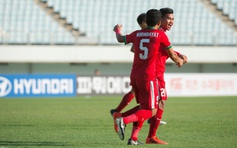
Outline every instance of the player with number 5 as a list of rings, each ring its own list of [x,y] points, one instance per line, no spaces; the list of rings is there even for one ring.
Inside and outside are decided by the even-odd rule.
[[[175,53],[167,36],[164,31],[158,30],[161,23],[161,14],[159,10],[155,9],[147,10],[146,16],[146,20],[148,27],[142,30],[137,30],[127,35],[123,36],[121,33],[122,26],[117,24],[114,28],[114,32],[116,33],[116,37],[119,42],[127,44],[129,43],[133,43],[134,49],[134,54],[133,65],[130,77],[131,79],[131,85],[134,90],[136,98],[139,100],[140,105],[140,109],[135,113],[131,115],[124,117],[120,117],[115,120],[118,126],[118,134],[121,140],[125,139],[124,138],[124,134],[126,125],[132,122],[137,122],[137,126],[133,128],[131,138],[135,146],[138,140],[138,135],[143,125],[144,121],[150,118],[156,114],[158,105],[158,81],[156,75],[156,62],[159,52],[159,48],[161,44],[166,51],[168,55],[176,64],[180,68],[183,64],[183,60],[178,57]]]

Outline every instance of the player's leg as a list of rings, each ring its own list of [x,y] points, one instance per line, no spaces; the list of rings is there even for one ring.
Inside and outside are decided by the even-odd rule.
[[[143,125],[144,121],[155,115],[157,111],[157,95],[158,97],[157,84],[156,86],[157,81],[156,80],[152,81],[144,80],[133,80],[136,81],[132,83],[133,85],[134,86],[135,85],[137,87],[134,87],[133,86],[136,97],[139,99],[140,107],[141,107],[137,112],[133,114],[122,118],[121,117],[117,120],[123,120],[118,122],[123,124],[118,124],[119,129],[118,133],[120,138],[124,136],[124,131],[123,127],[125,127],[125,125],[130,123],[133,122],[137,122],[137,126],[134,126],[133,129],[131,136],[131,139],[135,141],[139,140],[138,139],[138,134],[140,131]]]
[[[129,92],[123,96],[122,100],[121,101],[117,107],[115,109],[111,109],[110,112],[110,113],[113,117],[114,123],[114,128],[115,132],[118,132],[118,128],[115,120],[116,118],[121,116],[120,113],[131,101],[134,97],[134,93],[132,88],[130,91],[131,92]]]
[[[121,101],[118,106],[114,109],[112,109],[111,108],[110,113],[112,116],[114,112],[121,112],[131,101],[134,97],[134,93],[132,88],[130,91],[131,92],[129,92],[123,96],[122,100]]]
[[[129,116],[130,115],[136,112],[140,109],[140,105],[136,106],[129,110],[123,113],[115,112],[113,114],[114,124],[114,128],[115,132],[118,132],[118,127],[116,123],[116,118]]]
[[[120,139],[123,140],[124,138],[124,134],[126,125],[133,122],[137,122],[137,126],[133,128],[131,139],[135,141],[139,140],[138,139],[138,134],[141,129],[143,124],[145,120],[150,119],[148,118],[152,117],[153,113],[157,110],[153,111],[149,109],[139,109],[137,112],[131,115],[124,117],[122,117],[116,118],[116,123],[118,127],[118,134]]]
[[[134,93],[132,88],[131,91],[124,95],[124,96],[120,103],[117,107],[116,110],[117,112],[121,112],[131,101],[134,97]]]
[[[165,104],[165,100],[159,100],[159,107],[157,111],[157,114],[151,118],[150,119],[150,127],[148,136],[146,140],[146,143],[149,144],[168,144],[168,143],[159,139],[156,135],[158,128],[160,124],[160,122],[162,118],[163,113]]]
[[[119,107],[114,108],[116,109],[112,109],[111,108],[110,113],[113,117],[114,123],[114,128],[115,132],[118,132],[118,128],[116,122],[116,118],[120,117],[123,115],[120,112],[129,104],[134,97],[134,93],[132,88],[131,91],[124,95],[123,99],[121,101],[118,106]],[[136,108],[134,112],[134,109],[132,109],[127,112],[125,112],[125,116],[126,116],[135,112],[136,111],[138,110]]]
[[[167,99],[167,95],[165,87],[165,82],[163,81],[159,81],[159,96],[160,96],[158,105],[158,109],[156,115],[150,119],[150,127],[148,136],[146,140],[146,143],[149,144],[168,144],[168,143],[157,138],[156,133],[160,124],[160,120],[161,121],[165,106],[166,101]]]

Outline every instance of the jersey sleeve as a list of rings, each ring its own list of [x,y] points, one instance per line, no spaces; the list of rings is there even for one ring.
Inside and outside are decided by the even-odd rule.
[[[130,43],[134,43],[133,42],[136,36],[136,31],[132,32],[132,33],[125,36],[124,37],[124,43],[125,45]]]
[[[163,32],[159,33],[161,34],[161,44],[164,48],[162,49],[166,49],[164,50],[172,48],[172,46],[167,35]]]

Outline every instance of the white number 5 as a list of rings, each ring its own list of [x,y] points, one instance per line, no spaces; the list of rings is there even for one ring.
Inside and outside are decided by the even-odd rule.
[[[140,42],[140,50],[143,50],[144,52],[144,54],[140,53],[139,56],[141,59],[147,59],[148,55],[148,48],[143,45],[143,43],[149,43],[150,40],[148,39],[142,39]]]

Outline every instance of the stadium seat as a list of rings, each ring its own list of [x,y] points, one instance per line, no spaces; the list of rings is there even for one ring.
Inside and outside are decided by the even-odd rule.
[[[46,3],[49,7],[53,8],[53,11],[59,13],[61,17],[66,19],[67,23],[72,24],[73,28],[80,30],[80,32],[85,33],[87,38],[93,38],[98,40],[98,44],[118,44],[114,37],[112,29],[115,24],[123,24],[123,33],[125,34],[139,28],[136,19],[139,14],[143,13],[152,8],[170,7],[174,9],[175,23],[172,29],[168,34],[174,45],[218,45],[237,45],[237,37],[235,33],[197,0],[172,0],[168,1],[164,0],[150,0],[149,2],[145,2],[142,0],[132,0],[128,1],[122,0],[118,1],[112,0],[105,0],[101,1],[91,0],[40,0]],[[65,29],[54,19],[39,6],[35,1],[29,0],[20,1],[18,0],[0,0],[0,28],[12,35],[6,37],[1,36],[0,44],[8,43],[13,44],[76,44],[76,38],[69,32]],[[211,0],[212,3],[216,5],[220,9],[232,20],[237,24],[237,0]],[[217,36],[220,32],[226,35],[222,37]]]

